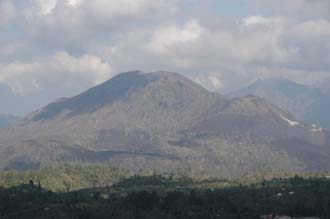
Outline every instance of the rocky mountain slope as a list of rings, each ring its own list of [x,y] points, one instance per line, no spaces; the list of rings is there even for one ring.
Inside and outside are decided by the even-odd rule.
[[[300,171],[305,170],[322,170],[330,167],[329,132],[320,128],[297,121],[293,115],[273,105],[264,99],[253,96],[230,99],[210,92],[188,79],[176,73],[162,72],[145,73],[137,71],[119,74],[110,80],[75,97],[61,99],[29,115],[18,124],[0,132],[0,169],[16,169],[37,168],[45,164],[63,162],[108,163],[135,171],[146,169],[161,171],[171,171],[179,169],[188,169],[196,174],[202,174],[228,176],[237,176],[251,171],[272,170]]]

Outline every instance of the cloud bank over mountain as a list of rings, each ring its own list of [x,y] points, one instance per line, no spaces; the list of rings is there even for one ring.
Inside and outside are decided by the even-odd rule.
[[[10,88],[14,96],[24,96],[32,100],[43,92],[44,104],[63,96],[71,96],[104,81],[119,72],[137,69],[148,71],[163,69],[182,73],[212,90],[228,91],[245,86],[258,78],[283,77],[299,82],[310,84],[330,76],[330,3],[326,0],[299,0],[285,1],[255,0],[247,2],[242,0],[234,1],[161,0],[125,0],[121,1],[105,0],[1,0],[0,8],[0,83]],[[29,111],[32,107],[27,107],[25,111]]]

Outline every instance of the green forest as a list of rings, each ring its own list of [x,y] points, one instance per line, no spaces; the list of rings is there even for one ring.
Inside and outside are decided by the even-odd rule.
[[[294,217],[309,217],[330,218],[330,180],[326,173],[322,174],[310,174],[294,175],[281,173],[267,174],[258,173],[254,177],[248,176],[238,179],[231,179],[209,178],[199,179],[170,173],[161,175],[154,173],[143,173],[135,174],[107,166],[95,166],[91,165],[83,166],[66,164],[57,166],[43,168],[37,171],[17,172],[13,171],[5,172],[0,175],[0,219],[18,218],[27,219],[35,218],[56,219],[60,218],[81,219],[116,218],[148,218],[152,219],[193,218],[222,218],[226,219],[237,218],[258,218],[262,215],[269,214],[286,215]]]

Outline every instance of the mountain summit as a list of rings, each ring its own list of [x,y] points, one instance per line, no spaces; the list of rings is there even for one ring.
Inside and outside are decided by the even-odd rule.
[[[31,114],[17,124],[0,132],[0,168],[11,169],[37,168],[45,164],[61,162],[108,163],[135,171],[142,169],[165,171],[188,168],[196,172],[213,175],[236,176],[252,171],[265,170],[318,170],[330,167],[330,156],[328,131],[297,121],[293,115],[273,105],[264,99],[254,96],[248,96],[231,99],[210,92],[188,79],[176,73],[164,72],[147,73],[136,71],[122,73],[95,87],[72,98],[63,98]]]

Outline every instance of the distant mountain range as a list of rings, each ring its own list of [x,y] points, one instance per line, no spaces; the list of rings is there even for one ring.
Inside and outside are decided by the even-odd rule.
[[[309,86],[296,83],[287,79],[279,78],[271,78],[273,79],[259,80],[248,87],[229,94],[230,97],[240,97],[248,95],[254,95],[265,98],[274,104],[293,113],[298,119],[321,126],[330,130],[330,118],[327,113],[330,112],[330,81],[325,81],[319,84]]]
[[[0,128],[4,128],[10,125],[15,122],[19,119],[19,117],[10,115],[0,114]]]
[[[46,164],[64,162],[97,163],[108,163],[134,171],[142,169],[159,171],[188,170],[196,174],[204,174],[220,176],[238,176],[253,171],[299,171],[310,170],[314,171],[330,169],[330,143],[329,132],[315,125],[309,125],[299,121],[290,113],[275,106],[265,99],[251,95],[232,99],[210,92],[192,81],[176,73],[164,72],[147,73],[136,71],[119,74],[108,81],[74,97],[60,99],[29,115],[13,126],[0,131],[0,169],[21,169],[37,168]]]

